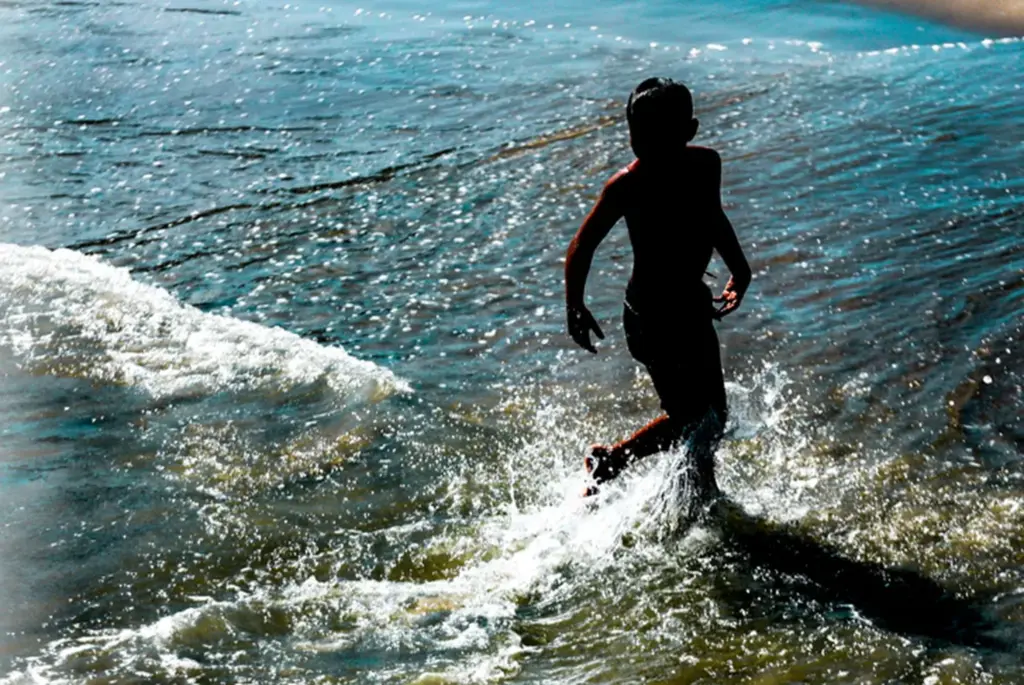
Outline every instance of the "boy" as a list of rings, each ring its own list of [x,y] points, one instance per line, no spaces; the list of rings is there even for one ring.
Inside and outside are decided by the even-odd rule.
[[[611,480],[631,463],[693,437],[698,483],[704,494],[714,496],[718,491],[714,476],[713,450],[726,420],[726,398],[717,337],[712,323],[740,307],[752,273],[720,201],[721,159],[714,150],[688,145],[698,131],[689,89],[669,79],[653,78],[643,81],[630,96],[627,107],[630,144],[637,158],[608,181],[600,196],[568,247],[565,270],[569,334],[578,345],[596,354],[589,332],[603,339],[603,333],[584,303],[584,287],[595,250],[620,217],[625,217],[634,256],[634,268],[626,292],[623,321],[630,355],[646,366],[665,412],[626,440],[612,446],[592,445],[584,465],[596,484]],[[732,275],[720,297],[714,298],[702,279],[714,249],[718,251]],[[597,493],[592,486],[583,495]]]

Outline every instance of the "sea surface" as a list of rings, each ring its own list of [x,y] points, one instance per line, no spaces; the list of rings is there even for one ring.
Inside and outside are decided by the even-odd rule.
[[[0,683],[773,683],[1024,683],[1024,43],[847,4],[809,0],[329,1],[1,0],[0,30]],[[618,317],[632,259],[623,225],[598,250],[587,298],[608,335],[596,357],[574,348],[564,332],[562,269],[566,246],[605,179],[631,160],[623,104],[632,87],[649,75],[672,76],[691,85],[701,126],[697,139],[724,156],[724,201],[756,275],[742,308],[719,325],[732,416],[716,461],[726,498],[695,520],[687,514],[686,447],[639,464],[589,504],[580,499],[586,446],[623,438],[660,411],[649,379],[627,354]],[[729,274],[716,260],[708,285],[720,290]]]

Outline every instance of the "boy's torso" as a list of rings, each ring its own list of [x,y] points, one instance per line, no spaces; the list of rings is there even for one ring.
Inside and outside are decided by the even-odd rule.
[[[635,161],[614,177],[612,183],[626,221],[634,254],[634,267],[627,294],[627,299],[637,311],[696,308],[701,313],[710,306],[702,280],[713,250],[715,218],[720,209],[717,155],[708,148],[688,147],[670,166],[652,168]]]

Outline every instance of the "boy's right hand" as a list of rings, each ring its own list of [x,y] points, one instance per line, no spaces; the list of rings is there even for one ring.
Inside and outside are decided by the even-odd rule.
[[[579,346],[588,351],[596,354],[597,350],[590,338],[590,331],[594,332],[598,339],[604,339],[604,335],[592,314],[584,305],[568,307],[568,330],[571,337]]]

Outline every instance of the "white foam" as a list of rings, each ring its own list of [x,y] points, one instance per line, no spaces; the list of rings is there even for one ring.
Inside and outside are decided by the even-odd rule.
[[[298,652],[335,653],[356,649],[408,653],[426,650],[439,656],[421,677],[423,682],[483,683],[504,679],[518,671],[517,657],[525,650],[514,628],[518,597],[537,591],[550,600],[590,580],[597,571],[620,562],[623,533],[645,535],[658,524],[652,520],[676,456],[663,454],[643,470],[627,474],[604,489],[598,508],[580,500],[580,469],[558,473],[549,501],[483,520],[470,539],[439,539],[441,546],[454,542],[502,551],[497,557],[470,562],[450,579],[422,581],[307,579],[254,588],[226,601],[196,598],[200,603],[138,627],[96,631],[81,637],[51,643],[45,653],[28,661],[29,671],[37,678],[58,679],[77,669],[78,662],[109,661],[116,664],[144,658],[160,665],[162,673],[183,677],[194,672],[195,664],[183,656],[191,647],[213,641],[271,609],[290,618],[290,647]],[[351,626],[337,631],[330,616],[343,616]],[[665,553],[657,545],[637,552],[661,557]],[[566,584],[566,567],[576,568],[568,574],[577,578]],[[11,678],[2,685],[24,682]]]
[[[97,382],[123,384],[140,388],[155,398],[212,393],[227,390],[283,389],[323,381],[344,401],[379,397],[409,388],[389,371],[353,357],[338,347],[325,347],[287,331],[201,311],[182,303],[165,290],[134,280],[127,269],[114,267],[94,257],[70,250],[0,244],[0,345],[12,350],[18,363],[31,372],[85,377]]]
[[[278,583],[258,583],[223,601],[196,596],[197,605],[131,629],[97,631],[82,637],[53,643],[28,665],[41,677],[55,678],[75,669],[76,657],[119,664],[146,656],[168,674],[187,677],[196,667],[185,656],[195,646],[211,643],[268,611],[288,617],[289,636],[279,648],[296,652],[338,654],[357,650],[401,654],[428,652],[434,656],[427,669],[406,682],[492,683],[515,675],[526,650],[515,627],[520,597],[538,595],[551,607],[580,593],[580,587],[606,581],[608,569],[627,564],[639,570],[673,564],[714,542],[714,530],[700,527],[678,530],[679,473],[682,452],[665,453],[643,461],[603,487],[597,500],[580,500],[582,476],[579,460],[550,460],[548,450],[564,454],[567,446],[586,441],[577,422],[567,421],[568,404],[548,397],[532,413],[536,442],[510,447],[519,462],[539,472],[540,497],[516,506],[510,491],[507,512],[484,515],[469,529],[456,528],[423,544],[459,549],[473,557],[450,578],[419,581],[326,578],[275,571],[293,579]],[[786,429],[785,408],[793,403],[784,395],[785,377],[770,367],[747,389],[730,384],[729,395],[734,408],[732,434],[765,438],[771,451],[771,438]],[[418,520],[387,530],[388,537],[413,539],[428,523]],[[290,567],[296,569],[328,564],[333,551],[318,552],[316,562],[298,558]],[[768,464],[766,470],[787,472],[784,467]],[[410,667],[396,657],[397,668]],[[463,476],[474,480],[478,474],[471,471]]]

